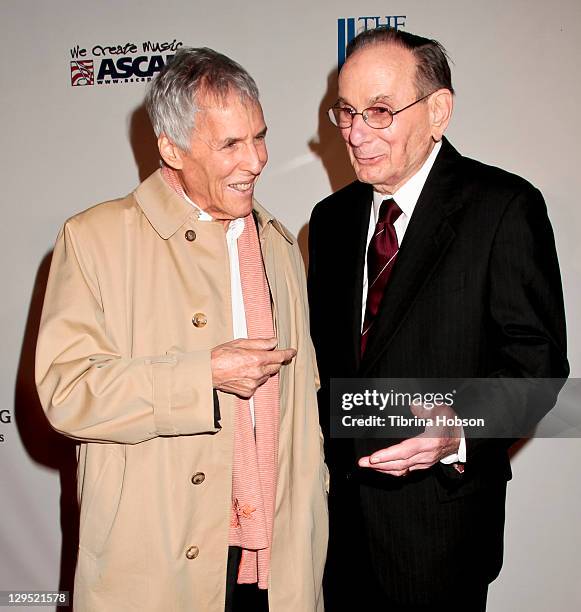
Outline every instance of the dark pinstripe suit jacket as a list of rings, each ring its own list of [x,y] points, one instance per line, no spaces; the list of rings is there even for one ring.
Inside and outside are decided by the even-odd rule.
[[[328,384],[331,377],[567,377],[568,371],[562,291],[553,235],[541,193],[520,177],[463,157],[445,139],[409,222],[363,361],[359,357],[363,263],[373,188],[356,181],[319,203],[313,210],[309,230],[309,293],[312,332],[323,385],[319,400],[323,429],[328,423]],[[507,451],[512,440],[477,440],[467,433],[467,469],[461,477],[450,467],[439,464],[404,480],[356,470],[356,458],[389,444],[380,440],[347,442],[327,439],[327,455],[331,470],[331,541],[328,560],[327,598],[331,612],[355,595],[354,606],[372,585],[366,579],[369,570],[374,574],[373,582],[386,596],[403,603],[425,603],[444,597],[462,585],[486,584],[495,578],[501,568],[505,488],[511,472]],[[508,406],[515,421],[527,416],[526,397]]]

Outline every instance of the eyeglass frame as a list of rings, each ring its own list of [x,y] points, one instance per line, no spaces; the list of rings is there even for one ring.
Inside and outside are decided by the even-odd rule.
[[[386,126],[376,127],[368,123],[367,118],[367,111],[372,108],[376,108],[375,106],[371,106],[364,109],[360,112],[349,112],[349,116],[351,117],[351,123],[348,125],[343,127],[334,122],[332,116],[334,117],[333,109],[338,109],[345,110],[348,108],[334,105],[328,109],[327,114],[331,123],[339,129],[347,129],[352,127],[354,116],[361,115],[364,123],[373,129],[385,129],[391,126],[393,122],[393,118],[398,114],[420,102],[426,99],[438,90],[435,90],[416,100],[404,107],[395,111],[391,111],[390,109],[382,107],[376,107],[379,108],[384,108],[390,117],[390,121]]]

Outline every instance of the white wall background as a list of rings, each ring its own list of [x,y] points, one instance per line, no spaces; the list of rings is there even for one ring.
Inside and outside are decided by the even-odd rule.
[[[57,589],[61,570],[61,479],[65,489],[64,504],[72,484],[60,465],[72,462],[71,447],[50,434],[42,420],[32,384],[34,342],[50,251],[57,232],[65,218],[97,202],[128,193],[156,162],[151,138],[146,138],[142,111],[135,114],[144,94],[144,84],[70,87],[70,47],[175,39],[194,46],[211,46],[237,59],[257,79],[268,124],[270,161],[258,188],[258,199],[280,217],[304,245],[310,209],[320,199],[352,179],[342,147],[320,112],[334,101],[327,82],[335,74],[338,17],[405,15],[406,30],[442,40],[454,61],[453,76],[457,94],[455,114],[448,136],[460,152],[525,176],[544,192],[555,231],[562,270],[568,318],[571,374],[578,377],[581,371],[580,283],[581,250],[577,238],[581,228],[580,101],[581,3],[577,0],[439,0],[348,1],[340,0],[278,2],[265,0],[237,4],[222,1],[83,0],[2,0],[0,7],[0,91],[3,145],[0,150],[2,221],[0,228],[2,294],[1,299],[0,410],[11,410],[13,423],[0,425],[0,543],[0,589]],[[581,479],[576,468],[581,462],[581,440],[533,440],[513,459],[514,477],[508,492],[505,568],[491,588],[489,611],[572,611],[581,609],[581,584],[577,554],[581,544]],[[65,533],[71,518],[64,508]]]

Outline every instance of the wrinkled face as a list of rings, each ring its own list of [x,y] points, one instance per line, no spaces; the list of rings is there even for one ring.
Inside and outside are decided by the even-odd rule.
[[[355,116],[351,127],[340,130],[346,143],[351,162],[359,180],[373,185],[379,193],[392,194],[418,171],[434,146],[430,123],[429,98],[394,116],[392,124],[387,128],[377,129],[369,127],[360,115]],[[360,112],[371,106],[380,106],[396,111],[413,102],[420,97],[415,87],[415,76],[416,62],[411,52],[394,45],[378,44],[357,51],[344,63],[339,76],[339,105],[350,107]]]
[[[210,97],[201,100],[190,142],[190,152],[180,152],[181,162],[180,174],[186,192],[193,202],[216,219],[227,220],[247,216],[251,211],[255,184],[268,159],[265,140],[266,130],[262,109],[259,103],[241,99],[237,92],[233,92],[221,103]]]

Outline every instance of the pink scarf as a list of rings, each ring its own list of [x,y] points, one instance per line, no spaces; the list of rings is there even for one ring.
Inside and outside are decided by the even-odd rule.
[[[258,583],[258,588],[267,589],[268,585],[276,489],[279,419],[279,381],[278,374],[268,379],[254,394],[255,427],[253,428],[248,401],[235,397],[232,499],[232,515],[230,527],[229,544],[243,548],[238,575],[238,583]],[[269,289],[265,273],[256,226],[252,214],[244,218],[244,229],[237,242],[242,289],[248,334],[248,338],[269,338],[275,336]],[[163,165],[162,175],[170,187],[181,196],[185,195],[177,173],[168,167]]]

